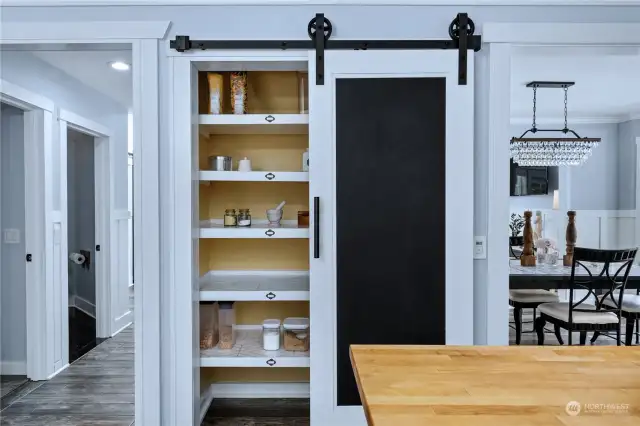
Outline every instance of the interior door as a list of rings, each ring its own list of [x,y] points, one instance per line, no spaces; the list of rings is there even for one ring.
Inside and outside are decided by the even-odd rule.
[[[310,55],[310,196],[317,204],[313,226],[320,228],[312,238],[311,275],[311,380],[312,422],[319,424],[356,424],[365,422],[349,356],[349,346],[355,344],[409,345],[473,344],[473,99],[473,55],[469,56],[467,86],[458,85],[458,51],[327,51],[324,60],[325,85],[315,85],[315,54]]]

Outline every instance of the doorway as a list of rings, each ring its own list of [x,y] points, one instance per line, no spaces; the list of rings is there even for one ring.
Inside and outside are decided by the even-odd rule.
[[[71,128],[67,128],[67,177],[68,253],[69,257],[68,270],[69,318],[69,363],[73,362],[96,346],[96,259],[95,252],[97,248],[96,244],[95,173],[95,138]]]
[[[26,270],[24,262],[26,252],[25,237],[25,167],[24,110],[1,102],[0,109],[0,227],[2,231],[0,249],[0,399],[14,391],[27,381],[27,328],[25,311],[26,301]]]

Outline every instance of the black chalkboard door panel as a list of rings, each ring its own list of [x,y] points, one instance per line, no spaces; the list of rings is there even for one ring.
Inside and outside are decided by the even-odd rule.
[[[338,78],[335,82],[336,261],[337,399],[338,405],[361,405],[349,356],[349,344],[417,344],[428,345],[445,344],[445,276],[446,84],[445,78]]]

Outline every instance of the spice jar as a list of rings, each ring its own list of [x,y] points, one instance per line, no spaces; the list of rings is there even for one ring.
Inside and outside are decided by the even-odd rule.
[[[237,217],[235,209],[227,209],[225,210],[224,221],[224,226],[227,227],[232,227],[237,226]]]
[[[263,349],[267,351],[275,351],[280,349],[280,319],[268,319],[263,321]]]
[[[298,217],[297,221],[299,229],[300,228],[309,227],[309,211],[298,211],[297,213]]]
[[[250,209],[238,209],[237,223],[239,227],[247,227],[251,225],[251,218]]]
[[[247,72],[231,72],[230,76],[231,90],[231,105],[234,114],[245,114],[247,111]]]

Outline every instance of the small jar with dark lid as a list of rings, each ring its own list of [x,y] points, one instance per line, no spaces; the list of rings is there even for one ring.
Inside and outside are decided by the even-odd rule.
[[[251,226],[251,218],[250,209],[239,209],[238,212],[237,221],[237,225],[240,227],[246,227]]]

